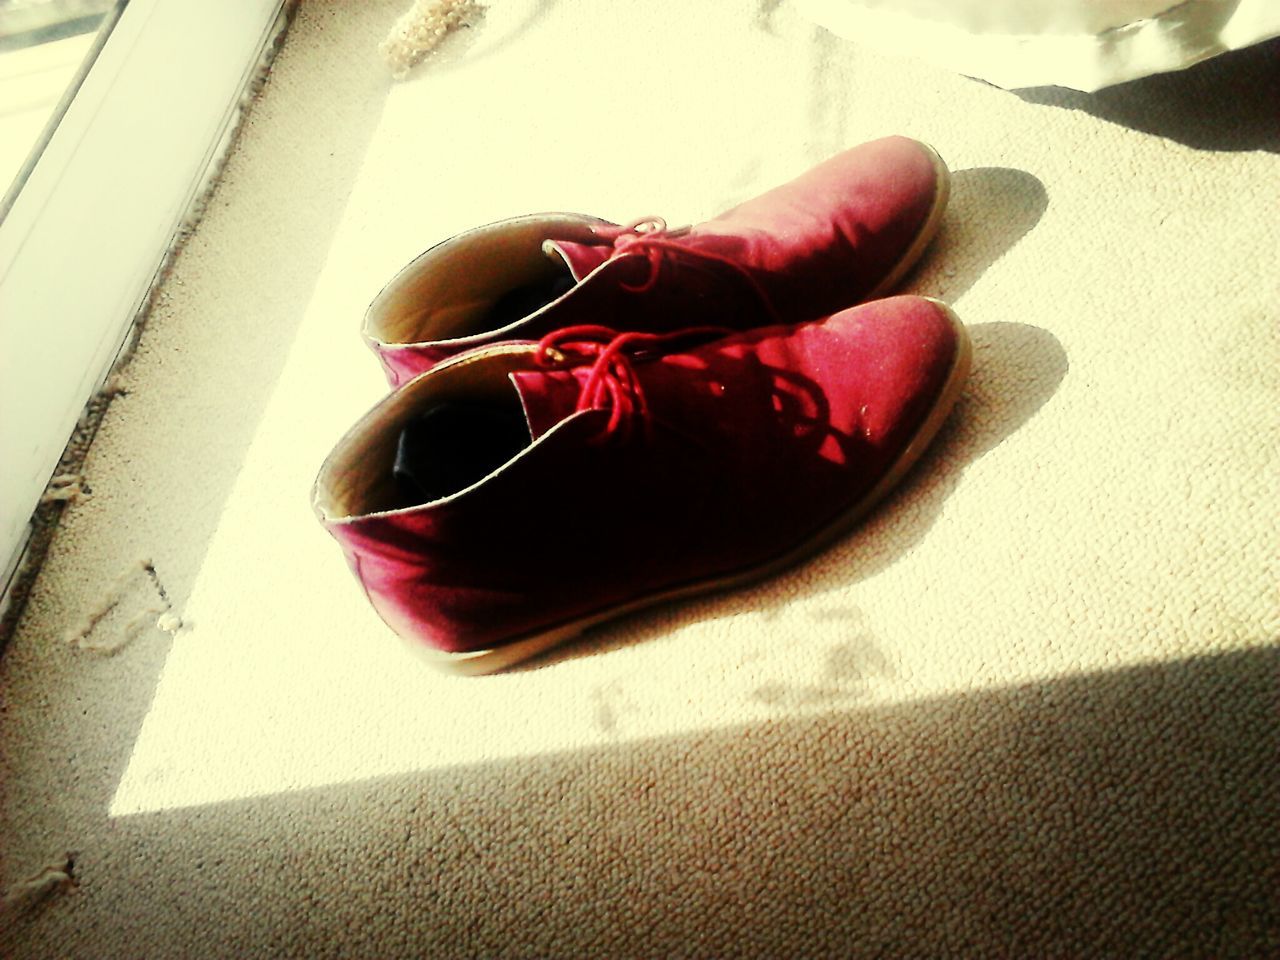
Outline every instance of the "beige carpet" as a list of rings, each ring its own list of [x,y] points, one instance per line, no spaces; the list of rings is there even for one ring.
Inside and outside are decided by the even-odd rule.
[[[398,86],[388,79],[375,48],[407,1],[304,3],[198,230],[177,261],[84,469],[93,497],[68,509],[19,628],[0,660],[0,886],[7,890],[0,954],[16,957],[763,956],[1260,956],[1280,948],[1280,825],[1275,768],[1280,740],[1280,262],[1277,47],[1273,44],[1090,97],[1042,89],[1018,95],[838,40],[797,18],[786,2],[503,0]],[[932,453],[862,530],[798,569],[754,589],[637,615],[515,673],[473,680],[434,675],[375,618],[308,504],[311,479],[334,440],[384,389],[357,332],[364,307],[392,272],[426,246],[470,225],[541,209],[693,222],[773,185],[844,147],[894,131],[932,141],[957,173],[942,236],[907,287],[948,299],[970,326],[976,349],[972,382]],[[129,621],[160,603],[161,589],[184,624],[175,637],[149,626],[130,639]],[[88,632],[81,627],[124,574],[123,601]],[[49,865],[51,873],[43,897],[21,883]]]

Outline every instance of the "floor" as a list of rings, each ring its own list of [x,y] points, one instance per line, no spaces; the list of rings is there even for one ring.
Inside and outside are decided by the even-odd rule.
[[[237,956],[1262,955],[1280,932],[1272,886],[1280,845],[1273,776],[1280,655],[1276,503],[1280,496],[1280,235],[1273,215],[1280,143],[1270,106],[1279,90],[1275,44],[1091,96],[1045,87],[1016,94],[833,37],[780,4],[738,0],[617,7],[576,0],[498,2],[399,84],[376,55],[404,0],[304,2],[198,228],[173,266],[84,468],[92,496],[68,508],[19,628],[0,663],[0,887],[8,891],[0,947],[9,956]],[[469,226],[540,209],[696,223],[850,145],[895,131],[933,142],[956,173],[941,236],[904,288],[947,299],[970,327],[975,371],[953,418],[911,478],[858,532],[797,569],[748,590],[657,609],[605,627],[524,669],[481,680],[435,675],[377,621],[310,508],[309,487],[332,442],[386,389],[357,329],[380,285],[422,249]]]

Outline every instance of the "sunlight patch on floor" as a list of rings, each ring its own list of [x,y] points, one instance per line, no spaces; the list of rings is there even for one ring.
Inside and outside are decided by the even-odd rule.
[[[449,143],[484,143],[501,122],[504,141],[537,139],[545,119],[534,77],[563,38],[518,44],[509,42],[533,13],[518,6],[496,11],[430,74],[392,88],[294,343],[248,450],[187,602],[177,611],[189,626],[177,636],[110,811],[123,814],[344,782],[367,777],[714,727],[777,714],[787,663],[748,649],[758,639],[726,640],[725,663],[748,664],[711,691],[671,663],[664,650],[681,635],[678,621],[605,657],[573,657],[551,669],[476,680],[435,675],[378,621],[309,505],[315,472],[337,437],[386,390],[373,358],[358,338],[359,321],[368,302],[398,268],[426,247],[455,231],[501,217],[547,209],[578,210],[623,219],[651,210],[654,184],[663,184],[665,212],[688,218],[708,203],[721,204],[696,178],[638,177],[649,165],[637,154],[627,170],[567,165],[561,152],[519,157],[520,177],[511,176],[513,157],[500,152],[440,150],[430,131],[449,130]],[[756,42],[781,77],[790,68],[763,33]],[[744,136],[742,119],[729,113],[715,120],[727,139]],[[622,630],[652,633],[668,614],[659,612]],[[476,102],[504,103],[501,121],[473,109]],[[449,60],[463,55],[486,66],[479,72],[454,68]],[[601,111],[601,124],[629,126],[637,120]],[[680,41],[693,52],[705,38],[691,36]],[[603,107],[611,97],[607,87],[593,93]]]

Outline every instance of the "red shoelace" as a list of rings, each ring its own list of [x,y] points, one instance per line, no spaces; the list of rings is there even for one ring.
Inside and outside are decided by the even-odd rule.
[[[574,411],[607,410],[609,415],[602,437],[617,436],[624,438],[630,435],[634,422],[639,418],[646,431],[650,428],[649,407],[632,361],[658,357],[671,350],[676,344],[699,338],[708,340],[734,332],[724,327],[693,327],[662,334],[636,331],[621,332],[605,326],[579,325],[560,329],[545,336],[538,343],[535,358],[541,366],[570,368],[591,362]]]
[[[640,218],[618,228],[596,228],[595,233],[614,245],[614,256],[632,252],[644,254],[650,267],[648,278],[640,285],[622,284],[623,288],[636,293],[647,292],[656,286],[662,269],[665,255],[679,253],[724,265],[742,276],[756,293],[771,319],[777,323],[782,322],[769,297],[755,276],[741,264],[728,257],[679,242],[679,238],[691,232],[691,225],[670,230],[662,217],[651,216]]]

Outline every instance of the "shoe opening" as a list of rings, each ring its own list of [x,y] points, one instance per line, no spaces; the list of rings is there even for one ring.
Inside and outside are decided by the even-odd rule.
[[[599,242],[591,230],[596,221],[568,215],[523,217],[479,228],[434,246],[403,269],[374,300],[366,317],[365,336],[373,341],[392,345],[455,340],[508,327],[572,289],[575,281],[562,259],[545,254],[542,243],[551,238],[583,242]]]

